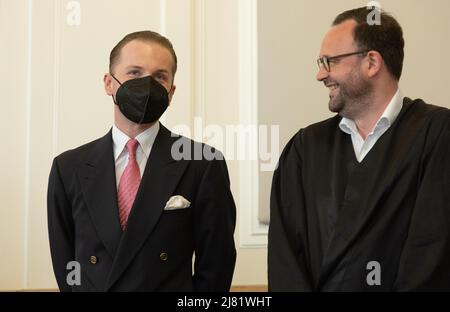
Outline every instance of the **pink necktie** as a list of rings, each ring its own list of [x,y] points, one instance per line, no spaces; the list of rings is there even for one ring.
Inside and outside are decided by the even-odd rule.
[[[128,217],[134,202],[139,186],[141,180],[139,167],[136,160],[136,152],[139,142],[135,139],[130,139],[126,145],[128,151],[129,157],[128,163],[120,179],[118,190],[118,203],[120,224],[123,231],[126,226]]]

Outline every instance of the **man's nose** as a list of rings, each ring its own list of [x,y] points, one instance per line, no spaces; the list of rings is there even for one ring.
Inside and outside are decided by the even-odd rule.
[[[329,74],[325,68],[323,67],[325,66],[319,66],[319,68],[318,72],[316,76],[316,78],[319,82],[322,81],[327,78]]]

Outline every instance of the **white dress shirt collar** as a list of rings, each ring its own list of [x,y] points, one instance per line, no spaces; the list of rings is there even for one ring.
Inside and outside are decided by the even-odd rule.
[[[377,122],[371,133],[368,135],[373,135],[373,134],[383,130],[386,130],[393,124],[401,110],[403,105],[403,95],[400,89],[398,89],[386,108],[382,115]],[[340,129],[344,132],[350,134],[354,134],[358,133],[358,131],[355,122],[351,119],[343,117],[339,125]]]
[[[160,128],[159,122],[156,122],[155,124],[141,133],[135,138],[139,143],[139,147],[148,159],[150,153],[157,134]],[[124,150],[126,144],[130,138],[115,125],[113,125],[112,132],[113,146],[114,158],[115,162]]]
[[[393,124],[401,110],[403,105],[403,96],[399,88],[392,98],[382,115],[377,122],[373,129],[364,140],[357,130],[357,126],[353,120],[343,117],[339,124],[340,129],[344,132],[350,134],[357,161],[361,162],[364,158],[367,155],[378,140],[389,128]]]

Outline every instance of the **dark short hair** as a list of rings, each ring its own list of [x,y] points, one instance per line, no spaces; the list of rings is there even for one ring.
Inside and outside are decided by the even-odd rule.
[[[332,25],[336,26],[348,20],[354,20],[357,24],[353,33],[353,37],[355,42],[361,50],[374,50],[379,52],[383,58],[389,72],[399,81],[402,71],[404,56],[404,45],[403,32],[401,27],[394,17],[380,9],[380,24],[369,25],[367,19],[370,12],[367,7],[362,7],[343,12],[336,17]]]
[[[134,40],[137,40],[152,43],[156,43],[167,49],[171,54],[173,59],[173,63],[172,74],[175,75],[177,68],[177,57],[172,44],[167,38],[163,36],[156,32],[150,31],[140,31],[131,33],[127,35],[121,40],[120,40],[112,50],[110,54],[109,71],[112,73],[113,68],[119,59],[122,48],[128,43]]]

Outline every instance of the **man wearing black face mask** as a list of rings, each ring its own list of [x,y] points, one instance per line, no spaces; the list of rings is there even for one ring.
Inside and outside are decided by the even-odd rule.
[[[226,164],[219,152],[215,151],[216,159],[210,160],[178,159],[171,149],[180,139],[159,123],[159,119],[169,105],[176,87],[173,82],[177,64],[177,59],[171,43],[159,34],[149,31],[131,33],[121,40],[111,52],[109,73],[104,76],[105,92],[112,97],[114,104],[114,126],[104,137],[58,156],[54,160],[49,180],[48,197],[48,228],[54,272],[61,291],[227,291],[231,284],[236,255],[233,236],[235,224],[235,206],[230,189]],[[78,262],[81,268],[79,279],[68,277],[71,260]],[[205,145],[188,141],[193,151]]]
[[[123,115],[129,120],[135,123],[142,124],[153,123],[158,120],[167,108],[169,103],[169,97],[165,88],[155,79],[151,76],[142,77],[126,81],[124,84],[120,83],[114,75],[110,74],[120,85],[116,95],[118,101],[114,100],[115,104],[118,105]]]

